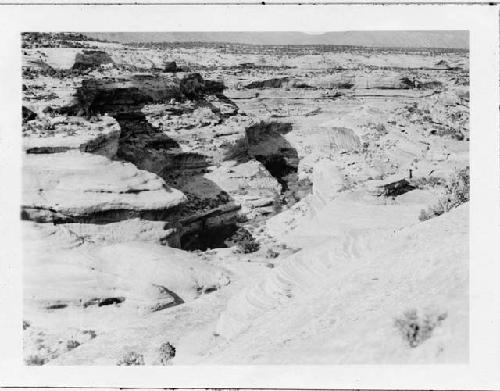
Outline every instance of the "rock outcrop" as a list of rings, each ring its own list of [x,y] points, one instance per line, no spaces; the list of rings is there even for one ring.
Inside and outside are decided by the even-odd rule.
[[[249,156],[257,160],[263,164],[272,176],[276,178],[284,190],[288,189],[289,176],[297,173],[298,169],[298,153],[284,136],[291,131],[292,127],[291,123],[281,122],[268,122],[262,121],[251,126],[246,129],[246,140]]]
[[[57,117],[45,116],[38,119],[27,121],[23,128],[23,150],[28,154],[43,154],[63,152],[71,150],[78,150],[82,152],[89,152],[106,156],[110,158],[114,157],[118,149],[120,136],[120,128],[117,122],[111,117],[103,116],[97,120],[89,121],[80,117],[56,116]]]
[[[166,187],[165,182],[154,174],[141,170],[129,163],[112,161],[105,157],[77,151],[71,151],[62,153],[27,155],[24,162],[22,215],[23,219],[41,222],[64,223],[85,223],[100,224],[101,230],[113,229],[105,223],[114,223],[132,219],[160,221],[167,221],[174,208],[186,200],[184,194],[178,190]],[[166,238],[172,231],[163,226],[158,228],[157,240]]]
[[[276,88],[282,88],[288,85],[289,85],[290,81],[288,77],[282,77],[280,78],[273,78],[265,80],[260,80],[254,81],[250,83],[245,86],[246,89],[253,89]]]
[[[77,53],[72,69],[76,69],[80,70],[87,69],[93,69],[97,68],[102,65],[107,64],[112,64],[113,62],[109,54],[103,51],[95,50],[84,50],[83,52]]]
[[[112,318],[112,324],[124,322],[130,325],[133,316],[144,316],[182,304],[188,303],[201,296],[226,286],[230,281],[228,274],[222,269],[199,260],[196,256],[177,249],[145,242],[133,242],[95,246],[85,245],[83,240],[69,230],[58,226],[23,221],[23,284],[24,316],[26,328],[24,350],[29,364],[51,360],[106,333],[110,329],[104,324]],[[65,326],[52,329],[40,320],[47,316],[57,320],[56,324]],[[75,317],[80,321],[72,322]]]

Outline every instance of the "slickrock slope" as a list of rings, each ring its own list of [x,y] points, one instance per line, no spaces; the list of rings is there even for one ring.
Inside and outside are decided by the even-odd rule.
[[[243,292],[229,302],[228,308],[218,323],[217,332],[228,339],[227,344],[218,344],[205,358],[214,363],[268,363],[277,364],[318,363],[331,364],[460,362],[467,359],[468,313],[467,287],[468,275],[468,207],[463,207],[427,222],[400,228],[404,223],[401,208],[391,209],[378,207],[367,208],[360,205],[342,203],[323,210],[318,219],[323,220],[322,227],[335,227],[323,244],[302,251],[288,258],[261,283]],[[379,220],[373,208],[378,208],[385,219]]]

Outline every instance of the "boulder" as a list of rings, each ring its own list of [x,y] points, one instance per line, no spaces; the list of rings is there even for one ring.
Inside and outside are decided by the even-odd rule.
[[[164,65],[163,71],[167,73],[174,73],[182,71],[180,70],[182,69],[178,67],[175,61],[170,61],[172,62],[166,62]]]
[[[76,54],[75,61],[71,69],[79,70],[90,69],[94,69],[99,67],[104,64],[109,64],[113,62],[109,54],[103,51],[95,50],[85,50],[82,52]]]
[[[181,94],[189,99],[199,99],[204,95],[208,95],[221,94],[224,89],[224,85],[222,82],[213,80],[206,80],[198,73],[191,73],[183,77],[180,81],[180,85],[179,85]]]

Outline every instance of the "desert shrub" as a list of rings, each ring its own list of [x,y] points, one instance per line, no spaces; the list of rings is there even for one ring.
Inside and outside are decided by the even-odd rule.
[[[453,177],[451,181],[446,187],[446,192],[444,196],[439,199],[437,203],[426,210],[421,210],[419,217],[419,221],[424,221],[443,214],[470,200],[470,180],[469,167],[464,168],[466,169],[461,170],[455,175]]]
[[[127,352],[117,363],[118,366],[136,366],[145,365],[144,359],[144,355],[131,351],[133,352]]]
[[[375,125],[374,128],[380,135],[384,135],[388,134],[388,132],[384,124],[383,123],[379,123]]]
[[[159,349],[159,361],[161,365],[169,365],[169,361],[173,358],[175,357],[176,351],[175,347],[168,342],[166,342],[161,345]]]
[[[23,320],[23,330],[24,330],[28,329],[31,325],[29,321]]]
[[[35,366],[41,366],[47,363],[48,360],[45,358],[41,357],[37,355],[32,355],[25,359],[25,361],[26,365]]]
[[[427,314],[420,316],[415,309],[404,312],[402,317],[395,319],[394,323],[395,327],[399,330],[404,340],[408,343],[410,347],[414,348],[418,346],[426,340],[430,338],[435,327],[441,324],[442,321],[446,319],[448,313],[442,313],[437,315]]]
[[[427,177],[420,177],[411,179],[410,182],[412,185],[418,189],[425,189],[439,187],[446,186],[446,179],[441,177],[435,176],[431,176]]]
[[[252,235],[246,228],[240,227],[235,232],[227,241],[228,246],[237,245],[239,251],[246,254],[255,252],[259,250],[260,246],[258,242],[254,239]]]

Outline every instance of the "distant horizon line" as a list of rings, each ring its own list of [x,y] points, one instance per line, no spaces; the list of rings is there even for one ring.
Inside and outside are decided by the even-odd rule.
[[[109,40],[108,43],[130,44],[134,45],[147,44],[212,44],[216,45],[218,44],[233,45],[256,46],[297,46],[304,47],[325,46],[340,47],[384,49],[412,49],[435,50],[452,50],[469,51],[469,48],[461,47],[449,47],[427,46],[382,46],[354,44],[330,44],[326,43],[304,44],[271,44],[238,42],[222,41],[195,41],[197,40],[189,41],[151,41],[121,42]]]
[[[387,30],[365,31],[355,30],[357,31],[334,31],[313,33],[300,31],[211,31],[205,32],[199,31],[131,32],[80,32],[92,39],[98,39],[121,43],[134,44],[146,43],[151,44],[160,44],[165,43],[180,44],[184,43],[237,44],[255,46],[331,46],[379,48],[445,49],[469,50],[469,32],[465,30]]]

